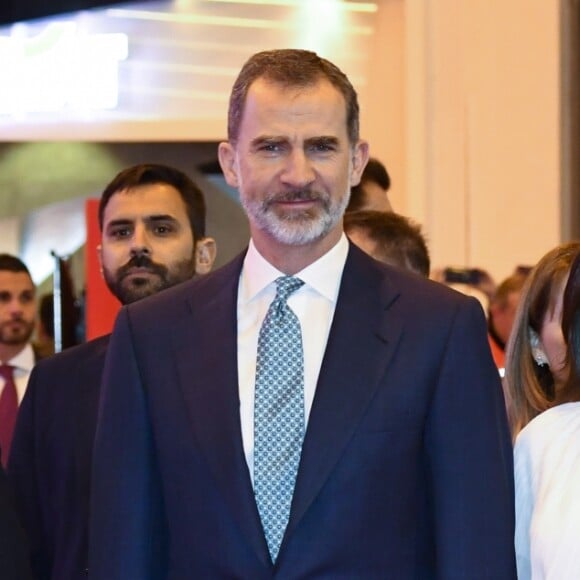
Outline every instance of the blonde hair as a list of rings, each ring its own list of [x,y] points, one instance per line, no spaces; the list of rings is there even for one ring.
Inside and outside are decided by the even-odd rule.
[[[514,438],[524,426],[539,414],[554,405],[555,393],[554,378],[548,366],[540,366],[534,361],[530,341],[530,330],[540,334],[546,314],[553,310],[560,292],[563,291],[563,281],[568,274],[575,256],[580,252],[580,242],[573,242],[557,246],[545,255],[531,271],[523,288],[506,351],[505,381],[508,410]]]

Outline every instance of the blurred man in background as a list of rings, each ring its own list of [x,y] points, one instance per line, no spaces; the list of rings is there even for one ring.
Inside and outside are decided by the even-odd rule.
[[[0,254],[0,448],[2,455],[2,464],[6,465],[10,451],[13,432],[20,402],[24,396],[30,374],[36,358],[31,342],[31,338],[35,327],[36,313],[36,290],[28,269],[20,259],[9,254]]]
[[[385,263],[409,270],[429,278],[430,262],[428,248],[420,227],[412,222],[409,218],[392,212],[382,212],[367,210],[357,212],[347,213],[344,217],[344,228],[347,235],[354,243],[374,258]]]
[[[388,192],[391,185],[390,177],[385,166],[377,158],[370,158],[364,170],[359,184],[351,188],[351,196],[346,211],[347,213],[361,210],[392,211],[392,206],[388,196]]]
[[[515,273],[504,280],[497,288],[490,300],[488,312],[488,337],[490,346],[494,360],[498,369],[503,369],[505,365],[505,348],[509,338],[526,276],[518,273]]]

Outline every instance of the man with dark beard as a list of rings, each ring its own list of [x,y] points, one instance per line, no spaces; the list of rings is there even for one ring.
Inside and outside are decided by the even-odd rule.
[[[67,350],[44,361],[34,369],[15,432],[9,474],[16,496],[18,510],[30,541],[33,572],[38,579],[71,580],[86,575],[90,471],[93,440],[95,433],[101,376],[109,340],[107,336]],[[185,174],[167,166],[148,164],[125,169],[107,186],[100,199],[99,222],[102,235],[99,251],[103,275],[110,290],[124,305],[145,298],[211,269],[215,258],[215,242],[205,235],[205,205],[202,193]]]
[[[35,355],[30,340],[35,326],[36,310],[36,290],[27,267],[20,259],[9,254],[0,254],[0,449],[2,453],[2,464],[6,465],[10,451],[11,441],[19,404],[24,395],[32,368],[35,362]]]

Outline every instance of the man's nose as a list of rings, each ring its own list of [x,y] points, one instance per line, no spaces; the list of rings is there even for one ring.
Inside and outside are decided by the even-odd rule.
[[[301,150],[297,150],[288,156],[283,172],[281,174],[281,178],[283,182],[294,187],[301,188],[308,186],[315,180],[316,175],[312,164],[305,152]]]
[[[132,239],[131,247],[130,251],[132,256],[141,255],[149,255],[151,252],[151,248],[150,241],[148,233],[145,228],[137,227],[134,232]]]
[[[23,311],[23,305],[21,301],[18,297],[14,297],[9,304],[9,312],[13,318],[18,318],[22,315]]]

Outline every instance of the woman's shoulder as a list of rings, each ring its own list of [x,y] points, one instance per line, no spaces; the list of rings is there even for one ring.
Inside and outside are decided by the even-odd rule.
[[[580,453],[580,401],[556,406],[543,412],[527,424],[517,436],[514,449],[516,464],[521,456],[526,456],[528,461],[536,462],[545,459],[546,454],[551,454],[562,447],[567,448],[569,454],[576,448]]]
[[[518,435],[516,441],[516,446],[518,441],[524,441],[544,436],[552,432],[558,433],[563,428],[572,428],[576,427],[580,428],[580,402],[573,402],[555,406],[541,413],[529,422]]]

